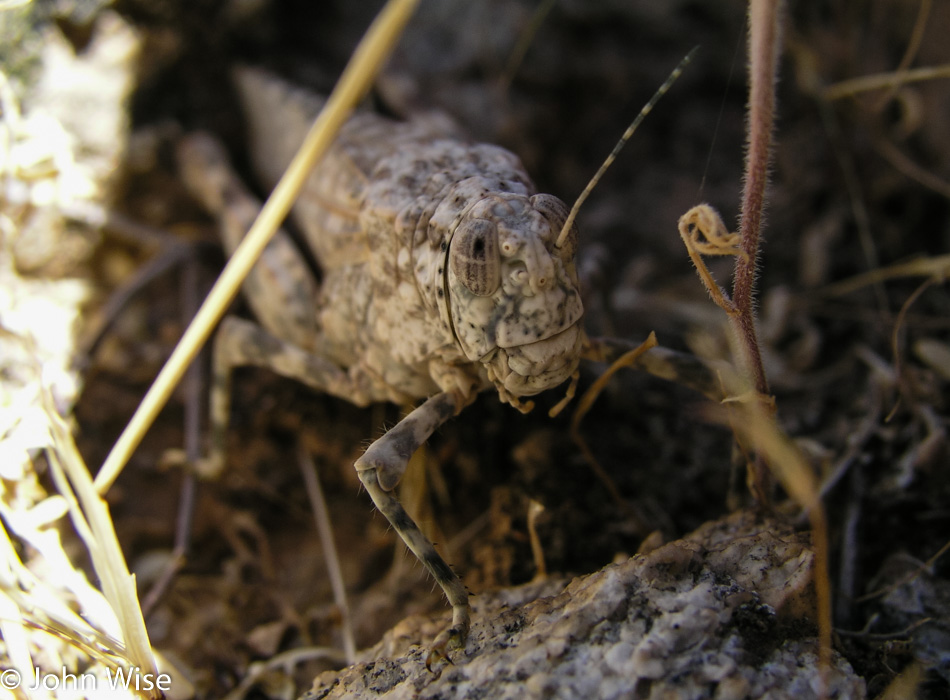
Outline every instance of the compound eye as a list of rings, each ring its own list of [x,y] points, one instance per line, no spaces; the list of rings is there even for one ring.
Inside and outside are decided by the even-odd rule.
[[[498,248],[498,233],[495,224],[490,221],[482,219],[474,219],[460,224],[453,237],[450,253],[450,262],[452,270],[464,287],[477,296],[490,296],[497,290],[500,284],[501,263]]]
[[[569,210],[563,202],[555,196],[547,194],[538,194],[531,197],[531,203],[538,212],[542,214],[549,224],[553,233],[553,237],[555,241],[559,235],[563,226],[569,216]],[[572,262],[577,252],[578,242],[578,234],[576,223],[573,223],[560,247],[554,251],[566,264]]]

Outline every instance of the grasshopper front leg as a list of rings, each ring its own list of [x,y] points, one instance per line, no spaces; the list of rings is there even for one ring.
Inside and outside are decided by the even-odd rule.
[[[456,392],[443,392],[428,399],[370,446],[355,463],[360,479],[378,509],[387,519],[408,547],[429,571],[443,591],[453,610],[452,625],[437,637],[426,660],[427,668],[434,661],[447,658],[447,651],[462,646],[469,629],[471,612],[467,591],[459,578],[407,513],[392,492],[404,474],[411,456],[436,430],[469,402]]]
[[[474,399],[475,393],[466,398],[459,392],[442,392],[428,399],[372,444],[355,463],[359,478],[378,509],[387,519],[408,547],[436,580],[453,609],[453,624],[437,637],[427,659],[427,664],[446,658],[449,651],[462,645],[469,629],[471,612],[467,591],[461,581],[414,522],[393,493],[404,474],[411,456],[441,426]],[[214,379],[211,398],[212,446],[205,470],[219,472],[223,464],[230,400],[231,376],[235,366],[254,365],[270,369],[283,376],[296,379],[318,390],[353,401],[360,398],[360,386],[347,373],[332,363],[277,338],[258,325],[235,317],[229,317],[223,322],[216,340],[213,362]]]

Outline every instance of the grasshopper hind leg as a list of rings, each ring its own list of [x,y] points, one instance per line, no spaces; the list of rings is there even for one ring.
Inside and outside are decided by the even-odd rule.
[[[458,576],[437,552],[434,546],[413,521],[393,493],[395,487],[402,478],[411,456],[431,435],[442,424],[457,413],[465,401],[453,393],[440,393],[430,398],[370,446],[355,464],[360,479],[377,508],[387,519],[407,546],[430,573],[443,591],[453,610],[452,624],[435,639],[426,660],[427,667],[448,660],[448,652],[463,646],[470,626],[471,610],[468,599],[468,593]]]

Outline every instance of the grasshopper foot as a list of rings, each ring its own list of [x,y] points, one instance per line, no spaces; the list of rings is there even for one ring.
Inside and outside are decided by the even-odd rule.
[[[428,539],[424,536],[393,495],[379,486],[376,469],[364,467],[357,473],[377,507],[385,516],[408,547],[432,575],[445,594],[453,610],[452,626],[438,635],[426,659],[426,668],[432,670],[434,664],[439,670],[450,661],[447,653],[463,646],[470,626],[471,614],[467,591],[458,576],[442,558]]]
[[[435,640],[426,657],[425,666],[428,671],[438,673],[447,665],[452,664],[449,652],[463,647],[468,630],[468,621],[462,624],[454,624],[449,628],[443,631]]]

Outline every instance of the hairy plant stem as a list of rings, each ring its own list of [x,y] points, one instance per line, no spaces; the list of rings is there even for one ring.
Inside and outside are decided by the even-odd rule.
[[[737,339],[744,372],[758,395],[765,398],[770,392],[763,365],[756,332],[753,298],[756,276],[756,268],[768,176],[775,107],[775,88],[780,42],[780,16],[781,2],[777,0],[749,0],[749,71],[750,83],[746,164],[740,224],[740,247],[744,254],[736,257],[732,299],[737,313],[729,316]],[[759,506],[768,505],[772,479],[762,460],[757,458],[751,468],[750,487]]]

